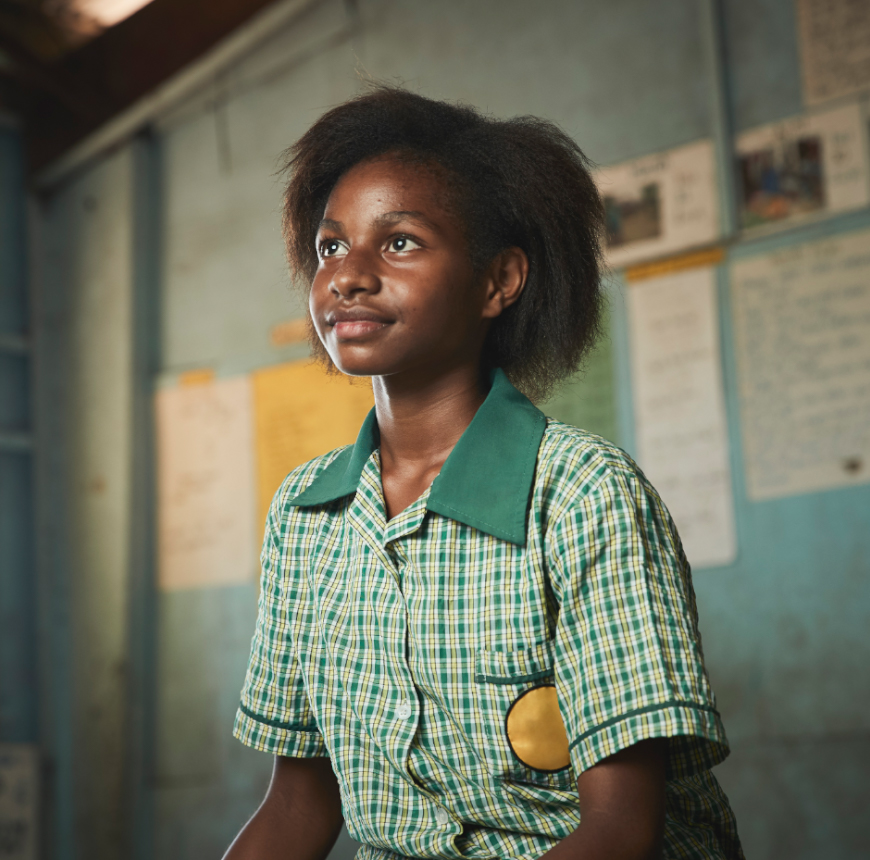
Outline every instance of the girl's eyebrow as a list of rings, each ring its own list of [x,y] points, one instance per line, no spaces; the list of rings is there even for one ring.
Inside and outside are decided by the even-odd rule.
[[[414,210],[396,210],[379,215],[372,224],[377,227],[388,227],[403,221],[409,221],[438,233],[442,232],[441,228],[421,212]],[[343,222],[327,218],[323,218],[318,225],[318,229],[326,229],[341,233],[344,229]]]
[[[377,226],[391,226],[401,221],[409,221],[436,232],[441,232],[438,225],[421,212],[413,210],[398,210],[385,213],[377,217],[373,223]]]

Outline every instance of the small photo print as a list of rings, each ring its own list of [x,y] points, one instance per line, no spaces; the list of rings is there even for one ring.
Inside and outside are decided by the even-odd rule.
[[[632,196],[604,196],[607,231],[607,246],[612,249],[638,241],[659,237],[662,231],[660,183],[654,182],[645,185],[639,189],[639,194]]]
[[[799,137],[782,139],[770,146],[741,154],[738,159],[738,166],[742,205],[742,228],[750,228],[825,208],[825,181],[822,157],[822,139],[820,135],[808,135]]]

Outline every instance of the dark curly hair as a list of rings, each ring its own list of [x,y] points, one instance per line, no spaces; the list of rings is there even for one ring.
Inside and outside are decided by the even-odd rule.
[[[358,163],[388,154],[431,166],[447,175],[446,189],[465,228],[472,263],[480,272],[503,249],[516,246],[524,250],[530,261],[528,280],[519,300],[492,321],[482,356],[487,367],[502,367],[514,384],[534,400],[544,399],[556,383],[575,372],[598,335],[603,301],[601,242],[605,227],[602,202],[589,171],[589,162],[575,142],[552,123],[529,115],[501,121],[489,118],[468,106],[436,101],[397,87],[379,86],[328,111],[287,151],[284,169],[290,177],[284,194],[283,228],[291,271],[299,282],[310,285],[319,263],[314,240],[329,196],[339,179]],[[315,334],[311,341],[317,357],[328,358]]]

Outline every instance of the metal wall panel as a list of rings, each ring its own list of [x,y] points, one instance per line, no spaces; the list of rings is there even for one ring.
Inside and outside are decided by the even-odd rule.
[[[125,771],[128,743],[127,709],[129,660],[128,617],[132,484],[132,157],[130,147],[124,147],[75,178],[40,202],[36,324],[38,329],[40,446],[52,452],[40,469],[39,493],[43,629],[50,655],[44,665],[53,683],[52,720],[46,731],[55,776],[55,856],[106,858],[122,856],[126,823]]]

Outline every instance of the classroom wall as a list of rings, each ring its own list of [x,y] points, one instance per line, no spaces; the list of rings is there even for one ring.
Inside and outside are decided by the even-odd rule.
[[[58,808],[53,824],[61,856],[120,856],[125,822],[124,762],[127,746],[128,603],[132,457],[132,202],[131,150],[125,146],[39,202],[40,268],[38,315],[40,446],[47,455],[40,468],[42,507],[40,539],[49,604],[42,607],[51,620],[45,625],[51,675],[58,686],[50,708],[49,747],[57,761]]]
[[[326,108],[357,92],[365,79],[398,80],[429,96],[466,100],[499,116],[533,113],[555,120],[600,164],[607,165],[721,133],[714,47],[722,36],[727,120],[735,132],[803,110],[792,0],[724,0],[717,31],[716,4],[681,0],[529,4],[513,1],[323,0],[311,4],[197,95],[165,112],[145,133],[41,194],[34,216],[38,253],[39,408],[43,427],[40,534],[53,536],[40,561],[41,581],[55,583],[49,608],[55,717],[42,735],[51,762],[52,857],[218,857],[266,790],[270,761],[229,736],[256,614],[257,583],[173,591],[149,591],[141,531],[153,507],[153,485],[136,451],[147,446],[147,410],[136,397],[175,383],[187,371],[210,368],[221,378],[303,356],[303,345],[273,346],[270,329],[301,314],[300,301],[288,284],[279,229],[281,152]],[[734,753],[716,772],[731,797],[749,858],[844,858],[857,856],[869,845],[857,822],[870,800],[867,769],[870,759],[867,611],[870,605],[870,490],[867,486],[750,503],[744,485],[728,276],[730,260],[870,224],[865,211],[758,240],[733,242],[719,271],[719,307],[739,551],[735,564],[697,571],[695,579],[707,663]],[[548,410],[634,448],[623,282],[617,273],[612,286],[611,326],[590,372],[564,389]],[[343,839],[332,857],[352,857],[353,846]]]

